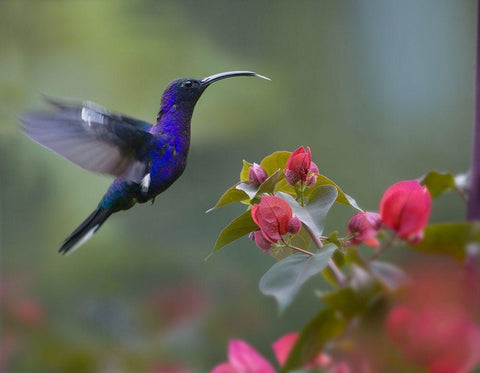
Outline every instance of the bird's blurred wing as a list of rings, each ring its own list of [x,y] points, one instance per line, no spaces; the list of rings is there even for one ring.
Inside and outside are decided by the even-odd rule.
[[[21,119],[21,123],[26,135],[43,146],[53,151],[83,168],[90,171],[113,175],[140,183],[146,172],[147,164],[146,156],[149,146],[154,138],[148,131],[152,124],[129,117],[113,113],[90,102],[76,103],[65,103],[49,100],[55,110],[50,112],[40,111],[27,113]]]
[[[64,112],[69,111],[73,113],[81,107],[95,112],[107,117],[123,122],[125,122],[139,129],[144,131],[148,131],[152,127],[151,123],[135,118],[121,114],[113,112],[99,105],[89,101],[85,101],[79,102],[75,100],[63,99],[62,100],[54,98],[48,96],[44,96],[45,100],[51,105],[59,110]]]

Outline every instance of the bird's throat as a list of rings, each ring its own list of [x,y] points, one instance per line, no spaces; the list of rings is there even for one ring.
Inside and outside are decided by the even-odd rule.
[[[193,108],[188,107],[186,108],[176,104],[166,106],[162,107],[157,117],[157,122],[152,128],[151,132],[154,134],[163,135],[175,138],[179,137],[189,142],[190,136],[190,125],[193,112]]]

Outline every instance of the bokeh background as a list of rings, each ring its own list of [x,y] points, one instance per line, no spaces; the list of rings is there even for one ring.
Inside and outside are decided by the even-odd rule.
[[[5,1],[0,2],[0,217],[1,267],[0,296],[1,327],[0,370],[10,372],[159,372],[172,365],[203,373],[224,359],[228,338],[244,338],[271,359],[270,343],[283,333],[299,329],[320,306],[311,293],[317,283],[302,291],[296,304],[279,317],[273,300],[258,293],[258,279],[275,262],[244,238],[205,261],[221,228],[239,212],[236,205],[205,214],[225,189],[237,181],[242,159],[257,162],[274,150],[292,150],[301,145],[309,145],[321,172],[334,180],[363,207],[374,211],[384,190],[396,180],[418,177],[430,169],[462,172],[469,167],[473,93],[474,29],[475,1],[432,0],[294,1]],[[251,69],[272,78],[271,82],[248,78],[226,80],[210,88],[199,101],[192,123],[192,145],[187,168],[183,176],[154,202],[113,216],[91,241],[69,258],[55,253],[60,243],[95,207],[112,179],[88,173],[32,142],[18,131],[18,115],[27,109],[44,107],[41,94],[89,99],[111,109],[151,121],[155,119],[162,90],[171,79],[187,76],[200,78],[220,71]],[[465,212],[457,196],[449,194],[436,201],[432,221],[462,220]],[[339,229],[343,234],[351,209],[337,205],[329,216],[327,230]]]

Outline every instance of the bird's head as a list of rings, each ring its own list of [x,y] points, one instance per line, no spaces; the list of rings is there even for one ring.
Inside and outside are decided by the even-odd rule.
[[[184,105],[193,107],[207,87],[213,83],[226,78],[241,76],[254,76],[269,80],[270,79],[250,71],[230,71],[209,76],[201,80],[192,78],[180,78],[173,81],[168,85],[163,94],[162,99],[162,107],[182,106]]]

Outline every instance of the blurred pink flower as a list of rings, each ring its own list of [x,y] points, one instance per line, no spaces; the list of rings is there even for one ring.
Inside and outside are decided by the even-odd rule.
[[[289,355],[299,336],[299,332],[293,332],[284,335],[277,340],[273,343],[272,348],[279,363],[281,367],[284,365]],[[305,365],[306,369],[328,367],[331,363],[331,358],[327,354],[323,353],[319,353],[312,361]]]
[[[349,364],[346,362],[339,362],[332,367],[329,372],[332,373],[351,373],[352,371]]]
[[[417,180],[408,180],[396,183],[387,189],[382,198],[380,204],[380,213],[383,223],[389,228],[398,233],[401,238],[407,239],[411,238],[417,242],[428,221],[431,208],[431,197],[426,186],[421,186]]]
[[[376,238],[376,236],[381,227],[382,222],[379,214],[372,212],[360,212],[353,215],[350,220],[347,227],[347,233],[354,235],[349,242],[354,245],[357,245],[361,243],[364,243],[369,246],[375,247],[379,246],[379,242]]]
[[[208,295],[205,291],[202,286],[194,282],[187,282],[176,285],[178,286],[157,289],[150,297],[149,302],[153,304],[153,308],[157,313],[162,322],[168,326],[173,327],[201,316],[208,307],[210,301]]]
[[[24,298],[9,305],[9,309],[11,314],[18,320],[25,323],[32,325],[39,325],[44,321],[45,317],[45,313],[43,307],[36,301],[32,299],[28,298]]]
[[[255,350],[255,349],[245,342],[241,340],[232,340],[229,342],[228,353],[228,362],[220,364],[213,368],[211,373],[275,373],[275,371],[271,364]]]
[[[407,288],[402,301],[389,311],[386,321],[386,331],[392,342],[398,346],[407,360],[416,363],[425,368],[431,373],[468,373],[480,362],[480,328],[476,321],[475,306],[469,298],[473,296],[477,297],[478,287],[471,287],[468,280],[451,265],[441,269],[431,265],[412,277],[412,285]]]

